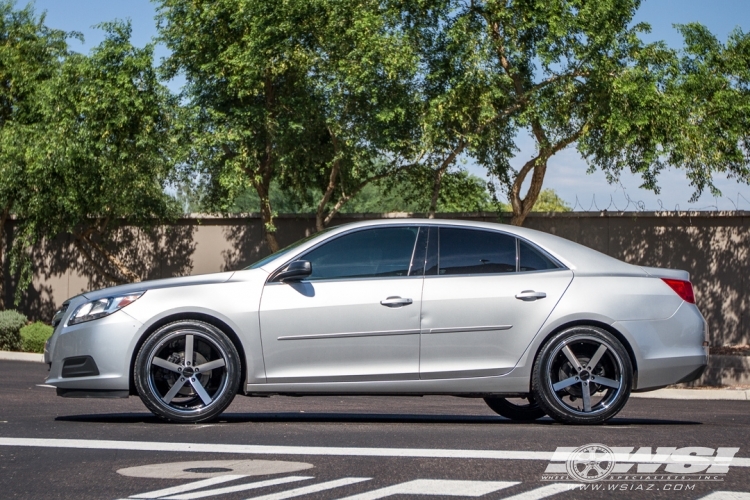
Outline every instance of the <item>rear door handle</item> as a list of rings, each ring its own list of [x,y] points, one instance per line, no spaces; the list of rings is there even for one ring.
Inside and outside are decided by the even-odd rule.
[[[525,301],[533,301],[547,297],[545,292],[536,292],[532,290],[525,290],[516,295],[515,294],[515,298]]]
[[[414,301],[410,298],[402,298],[398,296],[391,296],[380,302],[382,306],[391,307],[400,307],[412,304]]]

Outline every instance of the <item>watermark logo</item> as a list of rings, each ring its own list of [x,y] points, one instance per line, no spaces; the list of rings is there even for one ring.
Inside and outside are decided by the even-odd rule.
[[[588,444],[575,449],[570,455],[570,457],[566,462],[566,470],[569,477],[578,481],[585,482],[593,482],[603,480],[610,475],[616,465],[614,452],[607,446],[600,444]]]
[[[648,447],[610,447],[596,442],[575,448],[571,447],[557,447],[542,477],[542,481],[570,481],[589,484],[600,482],[648,482],[652,483],[669,482],[723,481],[739,448],[678,447],[659,447],[655,449]]]

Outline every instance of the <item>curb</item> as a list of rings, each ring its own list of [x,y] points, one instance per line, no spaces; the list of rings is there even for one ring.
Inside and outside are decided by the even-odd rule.
[[[44,363],[43,354],[33,353],[29,353],[6,351],[0,351],[0,360],[18,361],[35,362]]]
[[[631,397],[650,399],[667,399],[690,400],[750,400],[750,390],[728,389],[662,389],[654,391],[641,393],[632,393]]]

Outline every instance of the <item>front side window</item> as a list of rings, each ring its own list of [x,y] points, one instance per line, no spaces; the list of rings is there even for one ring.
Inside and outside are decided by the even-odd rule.
[[[449,228],[441,227],[439,234],[439,258],[438,275],[511,273],[516,271],[516,241],[514,237],[504,234],[490,231],[456,228]]]
[[[300,257],[300,260],[306,260],[312,263],[312,274],[307,279],[311,280],[407,276],[414,249],[418,231],[418,227],[405,226],[377,228],[356,231],[336,238],[329,242],[325,243]]]

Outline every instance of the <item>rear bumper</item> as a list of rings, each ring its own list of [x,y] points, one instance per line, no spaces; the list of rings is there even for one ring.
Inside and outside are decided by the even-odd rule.
[[[637,379],[633,388],[636,392],[656,389],[669,385],[697,380],[704,372],[708,362],[708,347],[703,346],[707,336],[707,328],[705,320],[695,305],[683,302],[671,318],[657,321],[624,321],[616,322],[612,326],[624,334],[629,341],[635,355],[637,367]]]

